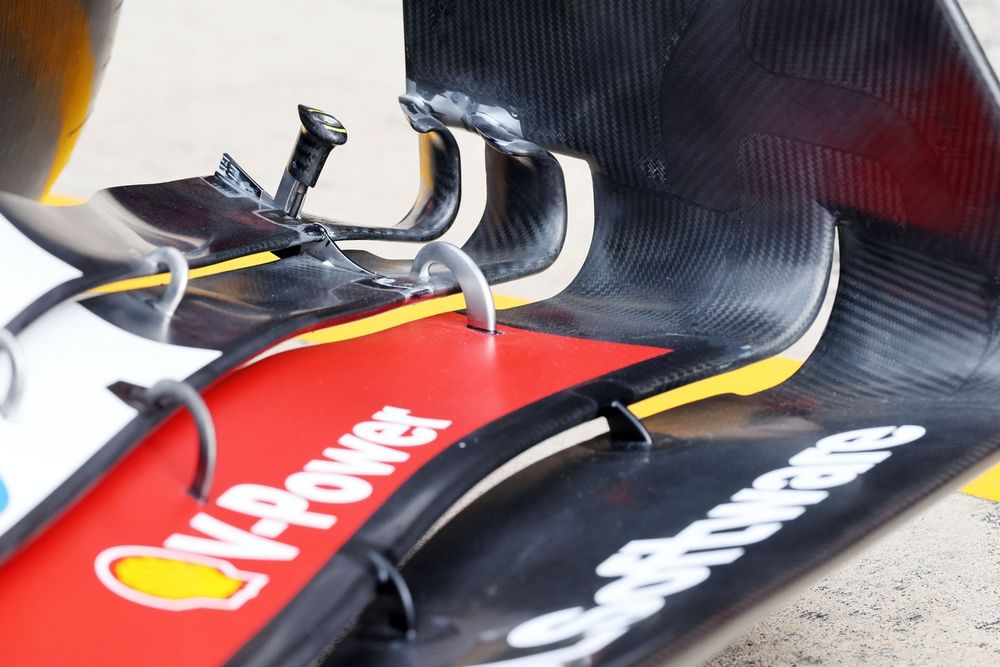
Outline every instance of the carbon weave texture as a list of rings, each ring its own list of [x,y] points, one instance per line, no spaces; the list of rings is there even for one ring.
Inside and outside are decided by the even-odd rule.
[[[762,473],[787,466],[791,457],[831,434],[895,424],[918,424],[927,431],[915,444],[897,449],[855,482],[830,490],[829,497],[788,522],[773,537],[746,547],[735,562],[711,570],[711,576],[699,585],[664,595],[665,605],[591,658],[593,665],[665,665],[739,615],[754,612],[755,605],[884,525],[1000,449],[1000,412],[994,399],[1000,382],[1000,351],[996,342],[997,288],[961,258],[939,255],[933,233],[908,234],[909,249],[899,249],[900,230],[895,224],[870,220],[844,225],[841,235],[845,259],[836,305],[819,347],[796,377],[774,389],[754,396],[719,396],[644,419],[655,441],[648,451],[625,450],[606,435],[561,452],[520,472],[480,498],[440,532],[402,569],[433,638],[392,651],[351,640],[344,644],[341,664],[387,655],[430,665],[469,664],[527,657],[573,644],[574,638],[533,649],[513,649],[501,638],[524,621],[561,608],[594,607],[594,592],[616,578],[596,575],[597,566],[632,540],[668,540]]]
[[[541,1],[528,3],[422,2],[404,2],[408,76],[413,80],[509,108],[518,114],[525,137],[552,149],[575,152],[589,159],[595,172],[597,229],[591,255],[576,281],[558,298],[504,313],[506,323],[554,332],[636,342],[669,344],[695,331],[766,354],[800,333],[811,317],[811,300],[824,284],[832,222],[857,213],[944,232],[948,243],[985,259],[996,257],[997,235],[989,216],[997,210],[997,145],[992,106],[944,9],[935,2],[791,2],[787,1],[622,3]]]
[[[416,82],[432,84],[513,110],[523,125],[525,138],[550,148],[592,157],[617,180],[655,185],[659,180],[658,149],[647,140],[656,133],[661,110],[658,100],[661,73],[697,2],[661,2],[650,0],[618,2],[527,0],[499,3],[457,0],[403,2],[408,77]]]
[[[591,256],[577,280],[556,299],[515,310],[507,322],[575,335],[672,344],[684,355],[684,332],[765,349],[806,323],[833,222],[840,228],[841,273],[833,312],[818,348],[793,380],[760,395],[720,397],[647,418],[655,445],[644,453],[622,449],[607,436],[564,451],[524,470],[480,498],[430,540],[403,569],[423,618],[416,642],[390,645],[353,636],[341,643],[327,664],[468,664],[529,657],[582,640],[571,632],[543,647],[511,647],[506,633],[526,620],[564,608],[594,608],[594,592],[610,580],[595,573],[596,567],[630,540],[669,538],[763,473],[789,464],[789,458],[829,434],[891,424],[920,424],[927,434],[813,508],[698,587],[665,596],[665,606],[586,659],[593,665],[661,664],[903,512],[1000,449],[1000,276],[1000,117],[991,73],[980,70],[950,0],[760,0],[683,3],[515,3],[504,5],[408,1],[408,65],[411,78],[504,101],[520,113],[526,136],[553,148],[569,146],[593,160],[598,219]],[[631,124],[623,91],[656,91],[657,112]],[[675,26],[665,51],[651,47],[636,24],[664,26]],[[612,36],[593,37],[574,19],[577,10],[601,17]],[[602,87],[611,70],[648,77],[614,89]],[[590,52],[610,43],[636,51],[592,61]],[[611,126],[620,139],[617,155],[604,142]],[[640,55],[649,57],[645,67],[614,69]],[[650,98],[632,99],[630,110],[649,109]],[[658,170],[642,169],[652,151]],[[491,18],[477,29],[472,16]],[[505,65],[493,62],[506,47]]]

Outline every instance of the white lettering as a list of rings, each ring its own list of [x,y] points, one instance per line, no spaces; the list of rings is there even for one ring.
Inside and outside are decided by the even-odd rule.
[[[452,422],[448,420],[430,419],[415,417],[411,415],[409,410],[389,406],[385,406],[382,410],[373,415],[373,419],[380,421],[403,424],[415,427],[423,427],[438,430],[442,430],[451,426]]]
[[[342,474],[304,471],[292,474],[285,481],[286,488],[293,493],[315,502],[333,504],[344,504],[357,502],[365,499],[371,495],[373,487],[369,481],[360,478]]]
[[[765,540],[805,512],[807,507],[824,501],[830,494],[825,490],[847,484],[892,455],[886,449],[910,443],[922,437],[927,431],[917,424],[860,429],[828,436],[789,459],[790,466],[767,472],[730,498],[732,502],[720,504],[708,511],[706,519],[696,520],[672,537],[630,541],[596,568],[596,575],[615,579],[595,591],[595,606],[585,611],[583,607],[564,608],[526,621],[510,631],[506,640],[512,648],[536,648],[582,638],[573,645],[518,658],[482,664],[478,667],[531,667],[576,661],[586,658],[623,635],[629,627],[659,611],[669,596],[701,584],[711,575],[711,567],[733,563],[745,553],[744,548]]]
[[[282,489],[256,484],[238,484],[226,490],[216,502],[220,507],[249,516],[279,521],[283,523],[319,529],[327,529],[333,526],[336,520],[334,516],[307,511],[309,504],[306,499]]]
[[[354,475],[386,476],[395,471],[395,466],[391,464],[401,462],[409,458],[408,454],[386,447],[369,443],[365,443],[366,447],[361,447],[352,441],[352,449],[326,448],[322,454],[330,460],[314,459],[306,464],[305,470],[316,472],[330,472]],[[357,443],[365,442],[356,438]],[[343,443],[346,437],[340,440]]]
[[[437,431],[424,427],[414,427],[403,424],[399,424],[376,421],[369,421],[356,424],[352,432],[358,437],[378,444],[402,447],[426,445],[436,439]]]
[[[204,513],[198,513],[189,522],[190,527],[215,539],[209,539],[175,533],[166,539],[163,545],[167,548],[192,553],[225,558],[235,558],[261,560],[292,560],[300,553],[297,547],[255,535],[227,524]]]
[[[926,431],[923,427],[914,425],[906,425],[898,427],[879,427],[855,430],[826,437],[816,443],[816,448],[827,451],[836,452],[854,452],[890,448],[909,443],[916,440],[925,435]]]

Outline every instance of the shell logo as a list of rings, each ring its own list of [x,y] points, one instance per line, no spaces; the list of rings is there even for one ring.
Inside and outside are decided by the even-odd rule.
[[[196,609],[235,610],[257,595],[268,582],[266,575],[241,571],[228,561],[157,547],[128,545],[108,548],[98,555],[94,564],[97,576],[107,588],[122,598],[149,607],[171,611],[184,611]]]

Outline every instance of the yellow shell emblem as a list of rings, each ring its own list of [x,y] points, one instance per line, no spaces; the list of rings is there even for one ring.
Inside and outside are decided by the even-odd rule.
[[[113,573],[117,579],[127,586],[143,593],[169,599],[182,599],[196,597],[207,597],[223,599],[230,597],[244,585],[242,580],[228,576],[215,567],[176,559],[151,556],[129,556],[115,562],[112,566]]]
[[[119,546],[103,550],[95,560],[95,571],[103,584],[118,596],[145,606],[173,611],[200,609],[234,610],[240,607],[248,600],[256,596],[268,580],[266,575],[241,571],[228,561],[161,548],[144,546]]]

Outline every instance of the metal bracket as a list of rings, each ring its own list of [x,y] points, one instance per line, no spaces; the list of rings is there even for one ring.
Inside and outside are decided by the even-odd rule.
[[[217,444],[215,428],[210,412],[199,392],[187,383],[168,379],[159,381],[148,389],[134,384],[122,381],[115,383],[108,388],[124,402],[139,410],[161,410],[168,411],[181,405],[187,408],[195,422],[199,438],[199,455],[195,475],[188,492],[201,502],[207,501],[215,471],[217,458]]]
[[[170,317],[174,314],[182,299],[189,280],[189,266],[183,254],[176,248],[163,246],[156,249],[147,255],[145,259],[152,267],[150,272],[154,274],[165,268],[169,271],[171,278],[168,286],[154,307],[165,316]]]
[[[412,594],[398,568],[379,552],[369,548],[366,553],[367,558],[374,567],[377,579],[377,597],[365,612],[365,617],[361,625],[365,633],[374,637],[388,639],[402,637],[410,640],[416,636],[416,611]]]
[[[609,426],[609,434],[612,442],[617,449],[636,450],[647,450],[652,447],[653,441],[649,432],[638,418],[623,404],[619,401],[615,400],[599,411],[599,416],[606,418]]]
[[[10,367],[10,382],[5,396],[0,404],[0,416],[6,419],[12,418],[19,404],[23,391],[24,378],[23,365],[23,352],[17,339],[8,329],[0,329],[0,353],[6,353]]]
[[[259,201],[262,206],[273,206],[273,199],[235,160],[232,156],[224,152],[214,176],[218,179],[227,184],[240,193],[251,197]]]
[[[430,279],[430,267],[435,264],[442,264],[454,275],[465,297],[467,309],[469,327],[481,331],[492,334],[496,333],[496,316],[494,300],[490,287],[482,272],[470,256],[457,246],[446,242],[432,242],[421,248],[414,259],[410,275],[428,283]]]
[[[506,108],[482,103],[461,92],[441,90],[435,86],[428,86],[412,80],[406,80],[406,96],[421,100],[434,115],[453,125],[464,125],[469,129],[467,120],[477,113],[485,113],[490,115],[508,131],[516,135],[521,135],[521,124],[517,112]]]

